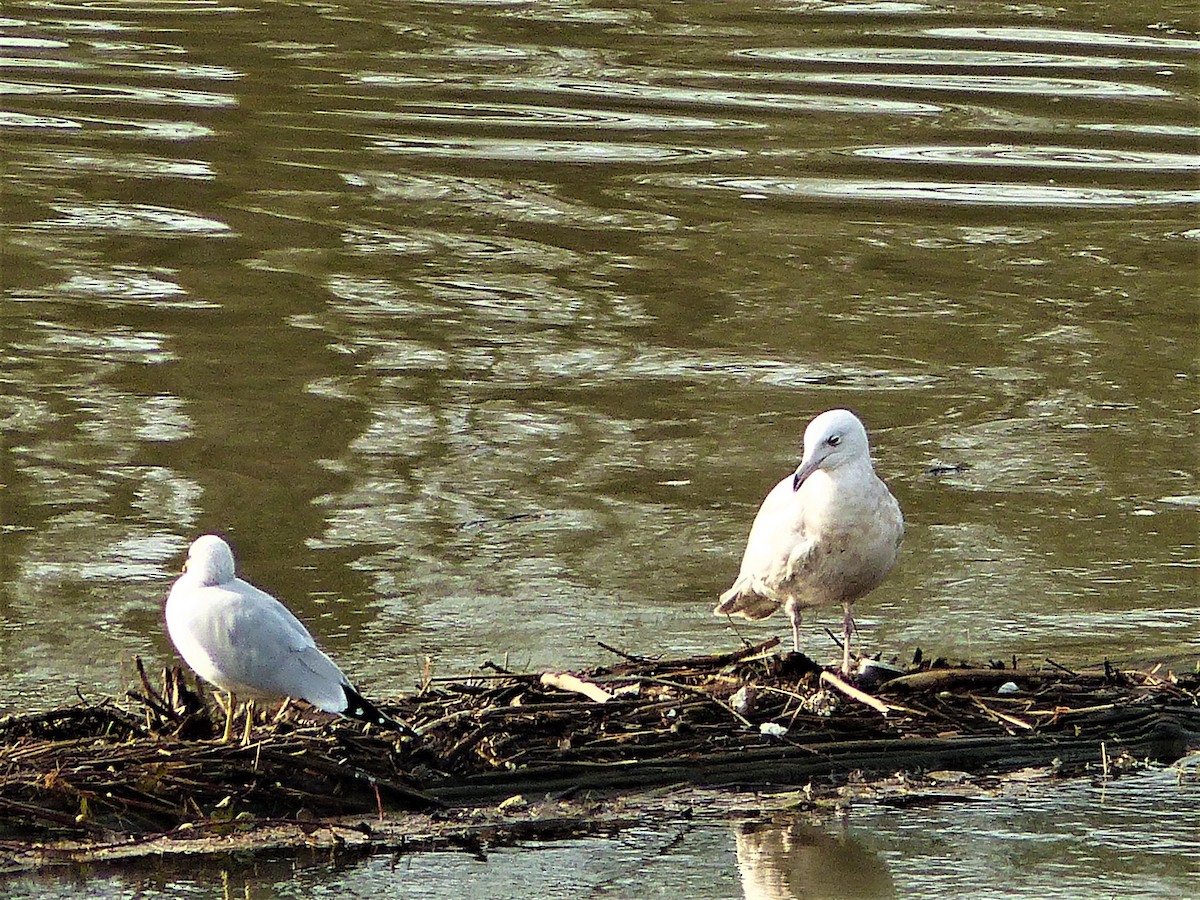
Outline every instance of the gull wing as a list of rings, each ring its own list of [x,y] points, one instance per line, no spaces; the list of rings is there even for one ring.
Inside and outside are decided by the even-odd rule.
[[[721,595],[713,613],[720,615],[738,614],[750,619],[765,619],[779,609],[788,599],[788,584],[813,552],[814,542],[805,535],[802,498],[793,488],[791,474],[778,483],[765,498],[752,525],[738,576],[732,587]]]

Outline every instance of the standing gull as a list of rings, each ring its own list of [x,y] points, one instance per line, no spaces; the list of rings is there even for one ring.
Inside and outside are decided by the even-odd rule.
[[[235,576],[235,561],[229,545],[217,535],[205,535],[192,542],[183,574],[173,585],[166,602],[165,613],[168,632],[179,654],[199,676],[230,695],[223,741],[230,741],[238,694],[248,698],[243,744],[249,743],[254,698],[299,698],[322,710],[411,734],[412,729],[384,714],[358,693],[335,663],[319,649],[305,626],[277,599]]]
[[[803,459],[795,472],[782,480],[769,492],[753,522],[739,574],[732,587],[721,595],[714,612],[720,615],[740,615],[753,620],[764,619],[783,607],[791,619],[795,651],[799,651],[799,627],[803,610],[833,603],[844,605],[843,674],[849,672],[850,638],[854,625],[851,610],[853,602],[878,586],[895,564],[903,535],[903,519],[897,502],[873,470],[865,428],[859,419],[846,409],[833,409],[816,416],[805,430]]]

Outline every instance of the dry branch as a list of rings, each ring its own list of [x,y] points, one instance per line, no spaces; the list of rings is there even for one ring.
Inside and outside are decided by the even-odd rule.
[[[576,693],[588,698],[598,703],[605,703],[612,699],[613,695],[595,683],[584,681],[576,676],[566,673],[545,672],[540,676],[540,683],[545,686],[554,687],[564,691]]]

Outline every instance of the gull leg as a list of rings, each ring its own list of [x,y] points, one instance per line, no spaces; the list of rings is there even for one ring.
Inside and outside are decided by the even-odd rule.
[[[255,703],[253,698],[245,702],[245,723],[243,735],[241,743],[243,747],[250,745]]]
[[[842,671],[843,675],[849,675],[850,659],[850,641],[852,633],[856,630],[855,624],[851,613],[852,605],[848,602],[844,604],[844,634]]]
[[[791,621],[793,640],[793,646],[794,652],[800,653],[800,647],[799,628],[801,620],[801,614],[799,609],[795,604],[788,603],[786,606],[787,613]]]
[[[271,725],[277,725],[284,717],[290,707],[292,697],[285,697],[271,721]]]
[[[232,691],[227,692],[226,721],[223,735],[221,739],[222,743],[229,743],[232,738],[232,734],[233,722],[237,705],[235,696]]]

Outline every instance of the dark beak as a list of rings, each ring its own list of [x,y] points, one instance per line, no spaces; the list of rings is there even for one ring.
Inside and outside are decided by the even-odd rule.
[[[793,478],[793,491],[797,491],[803,483],[812,473],[818,469],[820,465],[820,461],[816,459],[804,461],[795,471]]]

